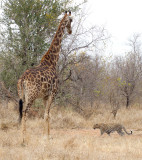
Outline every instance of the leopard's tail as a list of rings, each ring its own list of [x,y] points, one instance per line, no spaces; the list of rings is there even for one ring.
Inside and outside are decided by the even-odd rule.
[[[123,131],[124,130],[126,134],[131,135],[132,134],[132,130],[130,133],[126,131],[125,127],[123,127]]]

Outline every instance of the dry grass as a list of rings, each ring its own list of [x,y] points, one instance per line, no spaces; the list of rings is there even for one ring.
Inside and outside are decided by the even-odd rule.
[[[28,119],[27,124],[27,128],[26,141],[25,145],[21,145],[21,135],[19,127],[17,123],[18,115],[16,112],[11,109],[5,109],[0,107],[0,160],[87,160],[138,160],[142,160],[142,110],[139,108],[132,108],[128,110],[124,109],[119,110],[115,121],[110,111],[99,109],[92,114],[90,118],[85,119],[84,117],[79,114],[75,112],[70,108],[66,109],[62,108],[56,108],[51,109],[51,135],[48,141],[47,136],[43,134],[43,128],[44,120],[41,118],[32,119]],[[92,127],[94,123],[101,123],[99,122],[110,123],[122,123],[126,127],[129,132],[130,128],[133,132],[133,135],[126,135],[122,137],[114,133],[110,137],[106,135],[100,136],[100,132],[97,130],[93,131]]]

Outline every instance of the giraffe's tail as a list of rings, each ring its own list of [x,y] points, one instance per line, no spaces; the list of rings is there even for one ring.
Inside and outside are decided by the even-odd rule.
[[[19,123],[21,123],[21,121],[23,114],[23,102],[21,98],[19,101]]]

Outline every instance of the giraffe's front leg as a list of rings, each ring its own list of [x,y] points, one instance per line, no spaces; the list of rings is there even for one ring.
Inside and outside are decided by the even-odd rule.
[[[44,119],[45,123],[44,121],[44,134],[48,135],[49,137],[50,133],[50,117],[49,113],[47,113],[45,111]],[[48,112],[48,109],[47,111]]]
[[[46,107],[45,111],[44,120],[45,120],[44,133],[48,135],[49,138],[50,132],[50,109],[52,102],[52,98],[53,100],[52,96],[48,96],[50,97],[46,100],[44,98],[44,103]]]

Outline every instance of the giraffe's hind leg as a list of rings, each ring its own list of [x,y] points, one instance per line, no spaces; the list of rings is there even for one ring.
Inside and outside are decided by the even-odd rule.
[[[29,111],[32,104],[33,103],[29,103],[25,106],[27,106],[25,111],[23,111],[22,124],[22,143],[25,144],[26,138],[26,128],[27,114],[28,110]]]
[[[121,136],[123,136],[125,133],[121,130],[122,131],[117,131],[117,133]]]
[[[26,115],[26,111],[23,112],[22,123],[22,143],[24,144],[25,143],[26,131],[26,117],[27,119]]]

